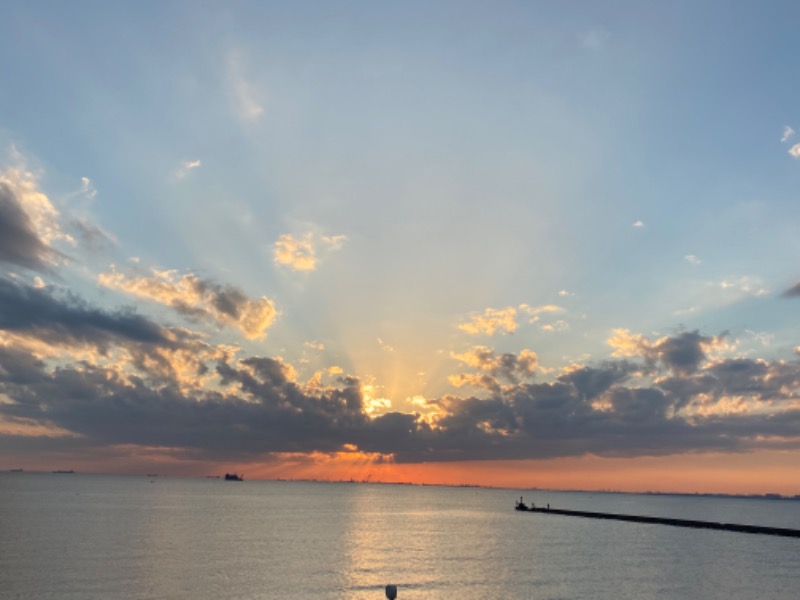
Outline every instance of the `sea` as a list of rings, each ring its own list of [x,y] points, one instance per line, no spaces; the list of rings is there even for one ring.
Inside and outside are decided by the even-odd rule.
[[[0,474],[0,597],[4,600],[132,600],[385,599],[385,585],[397,585],[397,599],[540,599],[544,600],[701,599],[738,600],[800,598],[800,539],[582,518],[515,511],[514,504],[522,495],[527,503],[556,508],[704,520],[800,529],[800,502],[793,500],[565,492],[380,484],[194,479],[24,472]]]

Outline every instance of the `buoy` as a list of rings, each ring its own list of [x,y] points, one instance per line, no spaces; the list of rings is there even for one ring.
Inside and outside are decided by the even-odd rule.
[[[386,597],[390,600],[395,600],[397,597],[397,586],[393,585],[386,585],[385,592],[386,590]]]

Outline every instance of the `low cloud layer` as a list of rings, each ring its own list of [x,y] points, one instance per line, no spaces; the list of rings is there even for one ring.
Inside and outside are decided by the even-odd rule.
[[[102,311],[69,297],[3,280],[0,286],[0,328],[6,335],[23,334],[47,343],[60,338],[98,346],[104,351],[91,362],[40,356],[20,344],[0,343],[0,415],[8,423],[38,424],[70,435],[26,437],[25,444],[32,449],[100,448],[133,445],[164,448],[187,459],[255,460],[279,452],[335,452],[351,449],[391,456],[401,462],[542,458],[585,455],[634,456],[706,451],[742,451],[754,448],[800,448],[800,362],[710,358],[709,351],[721,337],[688,332],[653,340],[619,331],[612,343],[625,350],[625,358],[570,368],[549,381],[535,382],[539,359],[532,350],[502,354],[481,346],[453,355],[454,362],[468,370],[457,384],[474,385],[484,396],[449,396],[428,400],[426,414],[395,412],[376,414],[368,409],[362,383],[355,376],[337,375],[332,385],[299,383],[292,367],[278,358],[238,356],[235,350],[209,347],[179,330],[169,330],[133,313]],[[153,366],[159,358],[170,368]],[[193,359],[176,353],[187,350]]]

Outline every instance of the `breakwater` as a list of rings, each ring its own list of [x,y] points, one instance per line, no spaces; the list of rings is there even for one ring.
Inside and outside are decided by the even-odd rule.
[[[519,511],[556,515],[632,522],[702,529],[729,531],[743,533],[769,535],[787,537],[800,538],[800,530],[794,529],[739,524],[668,518],[583,511],[578,511],[550,508],[541,508],[529,507],[519,501],[515,509]]]

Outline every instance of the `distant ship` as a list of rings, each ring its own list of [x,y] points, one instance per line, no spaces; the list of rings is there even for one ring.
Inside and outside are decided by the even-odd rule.
[[[9,470],[11,471],[9,472],[23,472],[23,469],[21,468],[14,468]]]
[[[59,474],[73,474],[76,472],[75,471],[71,469],[69,470],[58,470],[52,471],[52,473]]]
[[[226,473],[224,479],[227,481],[243,481],[243,475],[241,476],[237,474],[233,473]]]

